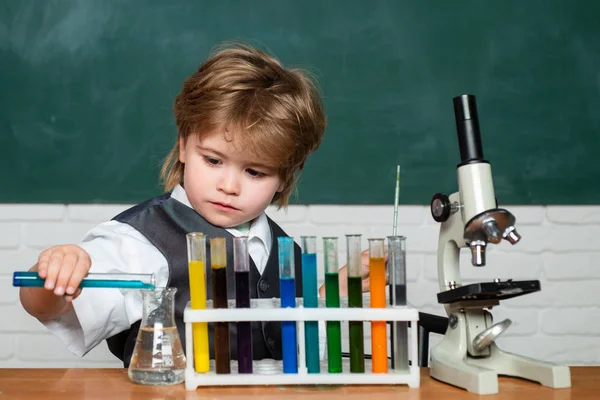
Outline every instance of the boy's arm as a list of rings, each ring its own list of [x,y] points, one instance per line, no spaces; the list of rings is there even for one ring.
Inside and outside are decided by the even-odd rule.
[[[72,303],[64,298],[54,295],[52,292],[38,288],[21,287],[20,292],[20,300],[23,307],[29,314],[41,321],[48,321],[69,312],[73,309]],[[37,271],[37,264],[29,270],[32,271]]]
[[[21,287],[20,292],[20,302],[28,313],[41,321],[47,321],[52,320],[73,310],[72,300],[78,296],[80,292],[78,286],[87,273],[91,265],[90,256],[77,245],[54,246],[41,253],[37,263],[29,271],[37,271],[41,278],[45,278],[45,288],[39,288]]]

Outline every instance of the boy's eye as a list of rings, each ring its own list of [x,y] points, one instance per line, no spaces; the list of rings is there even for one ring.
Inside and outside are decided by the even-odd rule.
[[[257,171],[253,169],[248,169],[246,170],[249,175],[253,177],[261,177],[265,176],[265,174],[261,172]]]
[[[218,165],[220,162],[220,160],[212,157],[205,156],[204,158],[207,163],[213,165]]]

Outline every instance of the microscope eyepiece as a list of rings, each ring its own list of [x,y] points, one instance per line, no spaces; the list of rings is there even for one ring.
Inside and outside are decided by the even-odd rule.
[[[475,162],[487,162],[484,160],[477,109],[476,100],[474,95],[465,94],[454,98],[453,100],[461,160],[461,164],[465,164]]]

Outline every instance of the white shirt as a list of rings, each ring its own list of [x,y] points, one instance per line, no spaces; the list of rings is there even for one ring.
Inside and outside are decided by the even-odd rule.
[[[81,357],[107,338],[127,329],[135,322],[142,318],[142,301],[140,292],[136,290],[106,289],[85,289],[73,303],[74,311],[43,324],[63,342],[71,352]],[[88,253],[92,261],[90,272],[97,272],[155,273],[157,286],[165,286],[170,275],[167,261],[161,252],[143,235],[130,225],[116,221],[108,221],[95,227],[86,234],[79,245]],[[253,221],[248,234],[248,252],[261,275],[266,265],[271,249],[272,235],[266,215],[263,213]],[[191,205],[183,188],[179,185],[174,188],[171,197],[191,208]],[[238,238],[243,234],[235,229],[226,230]]]

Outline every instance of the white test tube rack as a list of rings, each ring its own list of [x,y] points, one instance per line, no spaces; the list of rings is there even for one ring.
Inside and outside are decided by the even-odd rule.
[[[417,360],[417,351],[418,347],[416,326],[419,318],[418,310],[411,306],[389,306],[385,308],[326,308],[321,305],[317,308],[302,308],[302,298],[296,298],[297,308],[280,308],[280,298],[271,299],[251,299],[251,308],[212,309],[210,300],[207,305],[207,309],[193,310],[188,303],[184,312],[186,343],[186,360],[185,383],[186,390],[194,390],[200,386],[265,385],[358,385],[384,384],[388,385],[405,384],[412,388],[420,387],[420,372]],[[321,361],[320,373],[308,373],[306,367],[304,325],[304,321],[362,321],[366,322],[377,321],[404,321],[411,322],[412,328],[408,330],[409,352],[412,363],[406,371],[397,371],[389,368],[387,373],[372,373],[370,360],[365,359],[365,373],[350,373],[349,359],[343,358],[342,363],[343,373],[329,373],[326,359]],[[283,373],[283,361],[269,359],[253,361],[253,374],[237,374],[237,360],[231,360],[231,374],[216,374],[212,359],[210,371],[205,373],[197,373],[194,368],[192,322],[243,322],[245,321],[295,321],[297,330],[298,358],[298,373]]]

